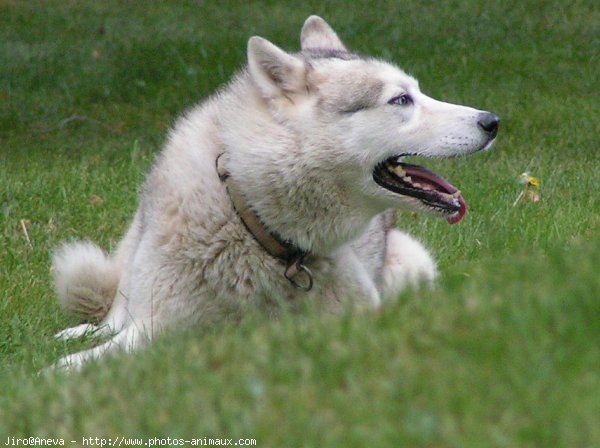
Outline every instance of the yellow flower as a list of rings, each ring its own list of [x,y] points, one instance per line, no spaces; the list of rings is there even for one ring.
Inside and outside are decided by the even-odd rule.
[[[540,182],[537,177],[531,176],[528,181],[528,185],[529,185],[535,188],[539,188],[540,184]]]
[[[530,186],[535,188],[539,188],[540,186],[540,182],[538,178],[530,175],[528,172],[523,172],[519,177],[519,183],[524,184],[522,185]]]
[[[523,186],[523,190],[519,194],[513,204],[513,208],[522,200],[536,203],[540,201],[541,197],[539,191],[540,186],[540,182],[538,178],[530,175],[528,172],[523,172],[519,177],[519,183]]]

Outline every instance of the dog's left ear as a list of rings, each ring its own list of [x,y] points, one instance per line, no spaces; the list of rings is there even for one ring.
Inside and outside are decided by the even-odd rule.
[[[302,50],[311,49],[322,49],[344,51],[348,51],[333,29],[329,26],[325,20],[318,16],[314,15],[305,20],[301,33],[301,46]]]
[[[306,90],[306,73],[307,69],[304,62],[300,59],[284,51],[267,40],[260,37],[254,36],[248,41],[248,65],[251,76],[265,97],[270,98],[278,96],[287,93],[297,93]]]

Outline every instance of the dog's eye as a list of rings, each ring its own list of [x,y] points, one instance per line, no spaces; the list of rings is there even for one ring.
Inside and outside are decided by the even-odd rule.
[[[388,101],[388,104],[393,105],[405,106],[413,103],[413,102],[412,98],[407,94],[405,93],[395,97]]]

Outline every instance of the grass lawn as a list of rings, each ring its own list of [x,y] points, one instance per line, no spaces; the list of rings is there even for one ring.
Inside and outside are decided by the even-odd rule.
[[[228,2],[0,1],[0,444],[8,437],[62,437],[69,441],[89,437],[254,438],[260,447],[600,447],[600,249],[600,10],[595,1],[434,1]],[[50,283],[49,254],[60,241],[90,238],[108,250],[118,242],[135,209],[138,187],[177,115],[224,84],[244,62],[247,38],[257,33],[292,51],[299,47],[299,29],[312,12],[324,16],[352,50],[393,60],[419,79],[424,92],[441,99],[494,111],[503,119],[495,150],[466,159],[426,163],[461,187],[471,211],[458,227],[430,218],[401,214],[399,222],[435,252],[442,276],[435,291],[406,294],[377,313],[331,317],[309,311],[272,320],[258,312],[238,323],[177,331],[164,336],[149,350],[100,362],[73,375],[37,376],[36,372],[66,353],[90,346],[94,341],[58,342],[51,335],[76,322],[59,311]],[[516,179],[525,170],[540,178],[540,201],[515,201],[522,188]]]

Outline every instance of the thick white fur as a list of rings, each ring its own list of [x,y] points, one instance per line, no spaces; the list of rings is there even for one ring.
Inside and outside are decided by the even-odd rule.
[[[321,303],[325,309],[336,310],[348,304],[371,309],[406,288],[434,281],[436,266],[428,251],[410,236],[395,230],[394,208],[428,211],[420,201],[385,190],[373,182],[372,169],[385,158],[404,153],[443,157],[466,154],[490,147],[490,138],[477,125],[478,110],[436,101],[420,92],[418,82],[390,63],[350,56],[334,31],[318,16],[307,19],[301,34],[302,54],[289,54],[262,38],[252,37],[248,44],[248,66],[227,87],[180,118],[144,184],[138,211],[127,233],[114,255],[108,256],[88,242],[64,247],[54,256],[54,277],[61,306],[99,324],[85,324],[58,333],[63,338],[77,337],[90,332],[113,333],[114,337],[96,348],[62,358],[56,366],[76,366],[117,349],[133,349],[174,323],[196,325],[241,313],[246,306],[271,306],[281,302],[313,301]],[[228,172],[267,227],[313,255],[307,262],[314,275],[315,286],[308,294],[294,287],[284,276],[285,264],[266,253],[242,224],[214,167],[220,154]],[[388,104],[389,99],[403,93],[409,94],[415,103],[405,108]]]
[[[61,306],[67,311],[80,317],[95,320],[99,320],[106,316],[116,292],[121,273],[119,268],[102,250],[92,243],[88,242],[83,242],[70,245],[65,245],[54,253],[52,271],[54,275],[54,282]]]
[[[420,243],[406,233],[396,230],[391,230],[387,236],[387,249],[383,269],[383,275],[382,298],[390,300],[396,297],[399,291],[403,291],[409,287],[417,285],[432,286],[437,276],[437,270],[436,265],[433,259]]]

